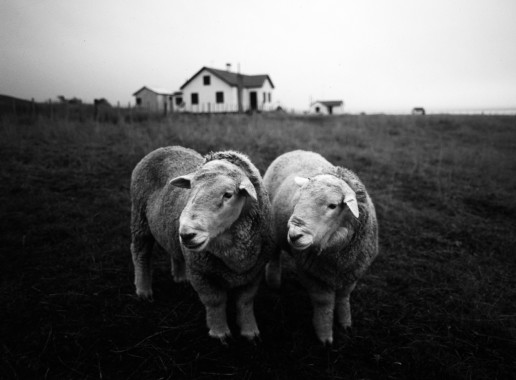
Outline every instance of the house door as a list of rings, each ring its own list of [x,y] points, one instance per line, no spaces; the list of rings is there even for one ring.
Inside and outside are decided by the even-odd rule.
[[[328,114],[332,115],[333,113],[333,106],[329,106],[327,107],[328,109]]]
[[[257,103],[258,105],[257,98],[257,92],[255,91],[251,91],[250,94],[250,110],[253,111],[257,110]]]

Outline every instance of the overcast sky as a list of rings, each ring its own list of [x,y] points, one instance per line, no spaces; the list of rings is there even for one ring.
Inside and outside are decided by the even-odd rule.
[[[133,93],[144,85],[176,89],[203,66],[224,69],[228,62],[245,74],[269,74],[276,88],[274,98],[287,108],[307,109],[311,100],[344,100],[347,112],[408,112],[413,106],[423,106],[429,110],[516,107],[516,0],[336,0],[257,1],[235,0],[145,0],[0,0],[0,93],[28,99],[44,100],[62,95],[90,102],[97,97],[105,97],[111,102],[134,103]]]

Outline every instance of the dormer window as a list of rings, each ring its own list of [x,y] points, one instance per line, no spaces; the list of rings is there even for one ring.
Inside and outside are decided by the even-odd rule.
[[[209,75],[205,75],[204,77],[203,75],[203,84],[206,85],[206,86],[211,84],[211,77]]]

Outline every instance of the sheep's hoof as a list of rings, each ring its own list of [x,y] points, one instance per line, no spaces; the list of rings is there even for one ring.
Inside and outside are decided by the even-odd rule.
[[[352,325],[352,320],[350,314],[348,314],[344,317],[339,316],[339,321],[338,325],[345,329],[346,330],[351,329]]]
[[[333,338],[332,336],[328,336],[326,337],[319,337],[319,339],[322,344],[325,348],[331,348],[333,344]]]
[[[228,346],[230,341],[232,338],[230,331],[228,331],[217,333],[212,330],[209,331],[209,336],[213,338],[218,339],[222,345],[227,347]]]
[[[256,345],[261,342],[261,339],[260,334],[258,330],[255,330],[251,331],[241,331],[241,336],[247,340],[247,341]]]
[[[136,292],[137,295],[140,300],[144,301],[153,302],[153,295],[152,290],[141,290],[137,289]]]
[[[331,348],[332,348],[333,344],[333,340],[332,338],[323,342],[323,346],[328,349]]]

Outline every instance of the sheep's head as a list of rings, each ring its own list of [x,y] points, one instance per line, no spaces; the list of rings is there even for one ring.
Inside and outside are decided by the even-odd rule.
[[[288,222],[288,243],[296,250],[304,250],[312,246],[317,247],[319,252],[330,244],[335,239],[344,239],[348,234],[349,218],[358,218],[358,207],[355,193],[345,181],[329,174],[321,174],[310,179],[299,177],[294,179],[299,188],[299,196],[292,215]]]
[[[250,199],[256,201],[257,195],[255,188],[249,179],[239,167],[224,160],[214,160],[207,163],[195,172],[172,179],[169,183],[174,186],[191,189],[187,203],[180,216],[179,223],[179,232],[181,244],[187,249],[198,252],[204,250],[212,240],[228,229],[239,217],[245,205]]]

